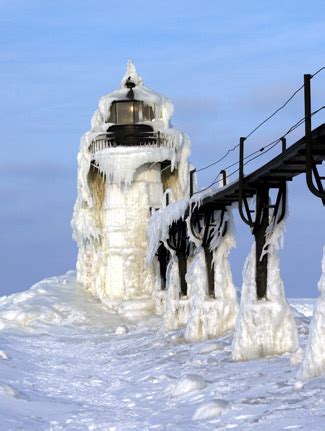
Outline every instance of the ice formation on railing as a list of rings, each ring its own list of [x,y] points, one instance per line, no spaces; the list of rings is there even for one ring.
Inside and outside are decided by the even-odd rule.
[[[208,297],[208,289],[207,270],[205,256],[199,240],[192,235],[189,226],[191,211],[198,208],[201,204],[204,197],[209,196],[216,192],[215,187],[196,194],[189,199],[183,199],[175,202],[153,214],[149,222],[148,233],[149,241],[147,258],[148,264],[154,261],[156,251],[162,241],[168,249],[167,240],[169,236],[169,230],[173,223],[181,219],[186,220],[188,226],[187,233],[190,239],[197,247],[194,256],[188,256],[188,268],[186,277],[188,289],[186,296],[181,296],[180,281],[179,277],[177,256],[170,250],[173,256],[169,264],[167,272],[167,290],[161,294],[157,293],[159,312],[164,313],[161,303],[165,302],[164,322],[167,329],[175,329],[181,326],[186,326],[185,337],[188,341],[196,341],[221,335],[227,331],[233,329],[238,312],[237,299],[228,258],[230,251],[235,245],[235,231],[232,217],[231,208],[227,211],[224,220],[228,227],[225,235],[217,235],[217,231],[212,241],[210,249],[213,253],[215,283],[214,298]]]
[[[82,135],[78,157],[78,193],[72,220],[73,236],[78,245],[77,278],[82,285],[110,306],[118,310],[122,301],[142,298],[146,300],[151,297],[155,282],[154,265],[146,267],[147,227],[151,209],[160,208],[165,189],[171,188],[176,199],[181,199],[189,194],[189,167],[190,139],[180,131],[170,126],[170,120],[174,110],[172,102],[168,99],[145,87],[133,64],[129,62],[126,74],[122,80],[120,89],[100,99],[99,106],[92,118],[90,131]],[[125,100],[129,89],[125,86],[129,76],[135,85],[133,89],[134,99],[142,101],[153,108],[156,117],[151,121],[140,122],[151,126],[154,132],[161,132],[167,145],[158,147],[150,146],[125,146],[105,148],[94,153],[91,146],[96,137],[105,133],[112,124],[108,122],[111,106],[114,101]],[[161,162],[171,162],[167,169],[162,169]]]
[[[147,261],[149,265],[150,265],[154,258],[157,250],[159,246],[160,242],[164,242],[168,239],[169,235],[169,229],[174,222],[180,219],[183,219],[185,212],[188,207],[189,200],[185,198],[172,203],[169,205],[154,212],[151,217],[148,224],[148,244]]]
[[[188,198],[180,199],[157,211],[151,216],[148,226],[148,246],[147,261],[149,265],[152,262],[160,242],[165,242],[169,235],[169,229],[173,222],[181,219],[185,220],[185,214],[187,209],[199,207],[204,197],[213,195],[216,191],[216,188],[211,188],[195,194],[190,199]],[[194,244],[195,240],[193,240]]]
[[[255,270],[255,243],[252,247],[250,253],[245,262],[243,273],[243,284],[239,314],[237,319],[232,349],[232,355],[234,360],[246,360],[268,356],[282,354],[286,352],[294,352],[298,347],[298,333],[292,312],[288,303],[285,297],[284,287],[280,272],[280,260],[278,254],[278,250],[282,245],[285,222],[283,221],[275,226],[273,230],[268,233],[266,248],[268,255],[268,274],[267,295],[267,299],[258,299],[256,293]]]
[[[304,380],[320,376],[325,374],[325,245],[323,249],[322,270],[322,274],[318,284],[318,288],[320,295],[315,305],[313,317],[310,324],[308,344],[307,345],[304,358],[297,374],[297,379]]]

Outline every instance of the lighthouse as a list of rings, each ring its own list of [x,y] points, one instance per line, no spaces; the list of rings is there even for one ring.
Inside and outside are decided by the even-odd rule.
[[[78,246],[77,271],[77,280],[81,285],[111,308],[119,311],[138,302],[145,301],[148,312],[152,309],[154,289],[158,279],[160,283],[164,282],[163,274],[166,264],[160,261],[161,267],[146,264],[148,241],[148,222],[151,214],[169,202],[189,197],[189,170],[190,140],[184,133],[173,127],[170,122],[174,109],[170,100],[144,86],[142,78],[138,74],[133,64],[129,61],[119,89],[101,98],[91,121],[91,129],[82,136],[78,158],[78,192],[72,220],[73,236]],[[166,259],[169,251],[160,250],[161,255]]]

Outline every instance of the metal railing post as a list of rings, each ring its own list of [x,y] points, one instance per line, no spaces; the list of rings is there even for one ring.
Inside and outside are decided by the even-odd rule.
[[[221,170],[220,173],[222,181],[222,185],[223,187],[227,185],[227,174],[225,170]]]
[[[319,189],[315,187],[313,180],[313,171],[315,167],[312,151],[312,138],[311,105],[311,82],[312,76],[309,74],[304,74],[304,97],[305,119],[305,139],[306,161],[306,179],[307,185],[310,191],[316,196],[322,199],[325,206],[325,193],[322,184],[319,178],[318,180],[318,185]]]
[[[252,222],[245,215],[243,210],[244,190],[244,143],[246,139],[245,137],[241,137],[240,139],[239,152],[239,193],[238,208],[241,219],[248,225],[252,228]]]
[[[193,195],[194,191],[194,183],[193,185],[194,174],[196,171],[196,169],[194,169],[190,171],[190,199]]]

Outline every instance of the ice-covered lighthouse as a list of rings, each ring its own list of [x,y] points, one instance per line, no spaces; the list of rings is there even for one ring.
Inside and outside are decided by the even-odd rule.
[[[78,192],[72,221],[73,235],[78,245],[77,274],[78,282],[112,308],[119,310],[126,304],[141,299],[147,300],[147,308],[151,307],[151,299],[155,284],[157,267],[146,265],[148,219],[152,211],[163,206],[168,193],[169,202],[189,196],[189,166],[190,142],[187,136],[177,129],[171,126],[170,121],[174,108],[170,100],[145,87],[133,64],[129,60],[126,73],[121,82],[120,89],[102,97],[91,121],[91,130],[82,135],[78,157]]]

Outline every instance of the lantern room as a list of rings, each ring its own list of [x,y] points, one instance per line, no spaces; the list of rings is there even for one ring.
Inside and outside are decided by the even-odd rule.
[[[154,131],[154,127],[149,123],[156,120],[156,108],[154,103],[150,104],[143,100],[137,100],[134,96],[134,89],[136,85],[129,76],[124,85],[128,90],[125,99],[120,99],[112,101],[106,122],[108,126],[106,133],[99,133],[91,144],[90,150],[93,154],[97,151],[112,147],[123,146],[134,146],[155,145],[160,146],[165,143],[165,138],[158,132]]]

